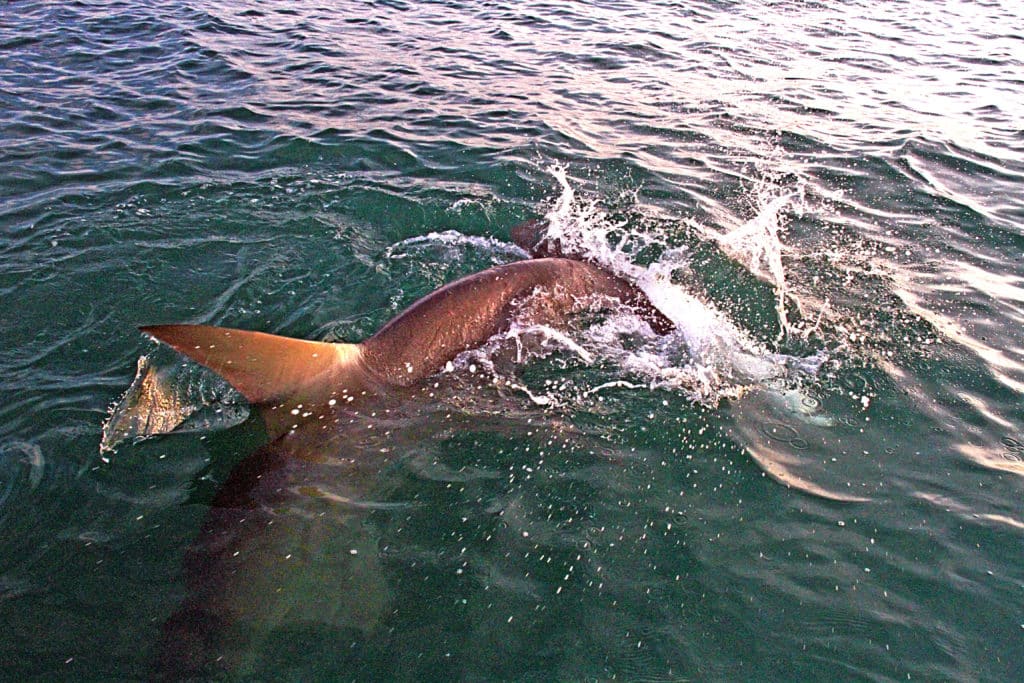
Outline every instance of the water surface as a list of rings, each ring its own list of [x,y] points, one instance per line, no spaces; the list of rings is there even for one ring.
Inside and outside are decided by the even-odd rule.
[[[365,494],[387,609],[371,639],[296,618],[265,624],[240,673],[258,679],[767,680],[1018,680],[1024,677],[1024,482],[1024,32],[1024,14],[1009,3],[925,2],[379,2],[193,5],[160,3],[14,2],[0,12],[0,286],[7,310],[0,331],[0,649],[7,678],[134,679],[149,675],[163,624],[185,598],[183,557],[232,467],[260,445],[259,429],[225,387],[139,336],[136,325],[173,320],[228,325],[309,338],[358,341],[425,293],[459,276],[523,257],[509,242],[513,224],[543,214],[592,258],[638,282],[680,322],[668,341],[651,338],[627,316],[589,321],[558,338],[540,330],[544,352],[513,364],[493,348],[458,360],[436,411],[357,446],[387,450],[376,489]],[[100,450],[105,422],[132,382],[140,359],[163,372],[192,421],[175,433]]]

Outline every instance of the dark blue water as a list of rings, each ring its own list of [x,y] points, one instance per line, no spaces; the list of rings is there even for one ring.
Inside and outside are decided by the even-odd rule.
[[[0,455],[0,678],[138,680],[152,673],[165,623],[189,595],[185,558],[229,472],[262,443],[257,422],[222,383],[140,336],[137,325],[171,320],[226,325],[314,339],[360,341],[422,295],[460,276],[525,256],[510,244],[510,227],[539,215],[596,261],[640,284],[678,325],[667,339],[653,338],[626,315],[565,330],[524,330],[544,350],[509,359],[507,340],[462,358],[438,380],[436,403],[365,426],[336,449],[373,470],[341,499],[319,496],[313,524],[291,509],[269,510],[284,531],[263,535],[245,579],[223,584],[258,615],[233,632],[229,676],[259,680],[1024,680],[1024,12],[1011,2],[791,2],[379,2],[319,4],[10,2],[0,7]],[[138,387],[147,376],[165,391],[163,404],[141,406]],[[306,572],[290,570],[282,558],[318,558]],[[342,617],[375,608],[360,630]]]

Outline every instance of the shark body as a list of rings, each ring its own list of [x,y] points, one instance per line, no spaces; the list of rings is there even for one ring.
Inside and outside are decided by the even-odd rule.
[[[380,472],[389,465],[388,419],[394,422],[396,438],[419,439],[437,416],[430,413],[423,382],[464,351],[478,347],[516,322],[564,326],[575,313],[623,305],[635,309],[659,331],[671,325],[634,285],[590,263],[566,258],[538,258],[499,266],[459,279],[421,298],[363,342],[352,344],[307,341],[252,331],[197,325],[156,325],[140,329],[222,376],[259,410],[268,442],[235,466],[214,498],[200,533],[185,554],[186,597],[164,626],[157,660],[159,677],[171,679],[229,671],[243,675],[259,669],[257,659],[285,630],[301,628],[354,642],[368,640],[385,616],[389,601],[372,521],[373,495],[380,495]]]

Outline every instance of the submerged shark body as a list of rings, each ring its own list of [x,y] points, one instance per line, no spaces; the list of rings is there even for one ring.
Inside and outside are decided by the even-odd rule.
[[[314,342],[249,331],[194,325],[149,326],[141,330],[223,376],[260,412],[269,441],[232,471],[212,502],[207,519],[185,558],[186,599],[164,626],[158,673],[167,678],[210,674],[227,668],[243,674],[259,665],[253,659],[282,635],[301,629],[322,634],[332,642],[369,637],[382,619],[389,604],[370,513],[376,506],[366,497],[380,490],[380,472],[387,465],[394,438],[418,439],[438,418],[424,382],[462,352],[478,347],[515,323],[563,325],[576,313],[613,306],[630,306],[660,331],[671,325],[635,286],[587,262],[561,258],[542,258],[503,265],[462,278],[419,300],[358,345]]]

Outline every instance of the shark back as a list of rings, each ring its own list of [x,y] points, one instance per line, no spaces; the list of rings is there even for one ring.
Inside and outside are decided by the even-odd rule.
[[[574,312],[598,298],[608,298],[632,305],[638,293],[635,287],[590,263],[558,258],[544,258],[505,264],[457,280],[420,299],[362,344],[364,357],[370,367],[390,384],[406,386],[436,372],[460,353],[479,346],[495,335],[507,329],[513,320],[523,318],[530,322],[552,324],[562,323]]]

